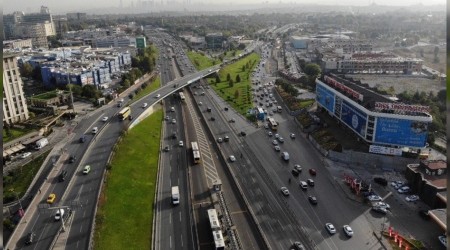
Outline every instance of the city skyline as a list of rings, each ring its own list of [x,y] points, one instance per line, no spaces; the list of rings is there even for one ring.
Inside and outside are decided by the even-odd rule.
[[[128,8],[138,6],[143,4],[156,6],[155,10],[165,10],[165,6],[169,9],[173,10],[173,3],[183,4],[183,6],[192,5],[202,5],[207,4],[213,7],[223,5],[244,6],[247,8],[250,6],[257,8],[263,7],[267,5],[280,4],[287,4],[326,5],[349,6],[367,6],[373,3],[382,6],[409,6],[421,4],[425,6],[440,5],[444,5],[447,3],[442,0],[434,0],[424,1],[418,0],[414,1],[402,0],[393,1],[385,0],[367,0],[363,1],[347,0],[338,1],[336,0],[322,0],[318,1],[310,0],[304,0],[300,1],[292,0],[281,1],[277,0],[247,0],[243,1],[231,0],[117,0],[113,1],[101,0],[93,2],[88,0],[68,1],[63,2],[56,0],[29,1],[23,0],[12,1],[7,0],[3,10],[5,14],[9,14],[15,11],[22,11],[26,13],[31,13],[38,12],[42,5],[49,7],[53,14],[63,14],[67,12],[80,11],[87,12],[91,9],[102,8]]]

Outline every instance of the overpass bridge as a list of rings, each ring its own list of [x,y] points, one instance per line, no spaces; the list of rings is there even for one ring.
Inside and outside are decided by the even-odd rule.
[[[136,125],[141,121],[153,113],[153,109],[154,105],[159,103],[162,100],[171,94],[176,93],[181,89],[205,77],[215,73],[221,69],[222,65],[216,65],[197,72],[178,78],[170,82],[156,90],[151,93],[145,97],[136,102],[131,105],[132,109],[132,116],[135,117],[128,127],[129,130]],[[143,111],[139,109],[144,102],[148,104],[148,108]],[[158,97],[156,96],[161,95]]]

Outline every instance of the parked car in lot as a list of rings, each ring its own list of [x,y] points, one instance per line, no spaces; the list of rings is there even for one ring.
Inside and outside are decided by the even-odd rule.
[[[412,202],[419,200],[419,196],[417,195],[409,195],[411,196],[407,196],[405,199],[407,200],[405,201]]]
[[[383,214],[387,214],[387,209],[384,208],[379,206],[375,206],[371,208],[373,209],[372,210],[375,212]]]
[[[345,233],[348,237],[352,237],[353,236],[353,232],[352,228],[348,225],[345,225],[344,224],[343,229]]]
[[[382,207],[389,210],[390,209],[390,205],[384,202],[380,202],[382,201],[378,202],[377,202],[373,204],[373,206],[377,206]]]
[[[402,187],[397,190],[398,192],[398,193],[402,194],[406,194],[410,192],[411,190],[409,186],[404,186]]]
[[[371,195],[365,198],[368,200],[371,201],[382,201],[382,198],[380,196],[376,195]]]
[[[404,185],[404,182],[400,181],[394,181],[389,184],[394,188],[397,189]]]
[[[329,223],[326,223],[325,226],[327,230],[330,234],[335,234],[336,232],[336,230],[333,224]]]

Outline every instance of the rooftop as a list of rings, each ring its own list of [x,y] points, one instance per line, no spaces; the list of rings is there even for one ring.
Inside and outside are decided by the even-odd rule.
[[[447,188],[447,176],[446,174],[436,175],[430,175],[426,173],[427,170],[422,167],[418,164],[409,164],[408,167],[412,170],[417,173],[420,173],[422,177],[422,180],[426,180],[428,182],[432,185],[441,190],[443,190]]]
[[[447,168],[447,164],[446,161],[442,160],[425,160],[424,159],[423,164],[427,165],[428,168],[434,170],[441,169],[445,169]]]

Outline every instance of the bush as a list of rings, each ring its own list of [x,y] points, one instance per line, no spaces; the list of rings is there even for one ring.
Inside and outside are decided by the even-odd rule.
[[[131,95],[130,93],[128,97],[131,99],[133,99],[134,96],[131,92]]]

